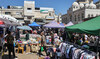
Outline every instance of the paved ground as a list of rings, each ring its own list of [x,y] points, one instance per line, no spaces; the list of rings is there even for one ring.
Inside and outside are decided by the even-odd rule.
[[[18,57],[18,59],[37,59],[39,57],[36,53],[32,53],[32,54],[27,54],[24,52],[24,54],[21,54],[21,53],[16,53],[17,58]],[[10,59],[8,58],[8,52],[4,54],[3,59]],[[12,57],[13,57],[13,56]],[[13,59],[13,58],[12,59]]]

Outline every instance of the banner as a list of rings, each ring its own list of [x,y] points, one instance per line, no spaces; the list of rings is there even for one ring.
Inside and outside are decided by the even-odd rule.
[[[40,7],[40,12],[43,13],[48,13],[49,11],[53,12],[55,10],[52,8],[48,8]]]

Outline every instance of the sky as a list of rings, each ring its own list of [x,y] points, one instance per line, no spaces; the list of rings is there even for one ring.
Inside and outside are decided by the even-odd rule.
[[[68,9],[69,9],[74,1],[77,1],[75,0],[0,0],[0,6],[4,6],[5,8],[9,5],[14,6],[23,6],[24,5],[24,1],[35,1],[35,7],[47,7],[54,8],[56,13],[57,14],[61,13],[62,14],[66,14]],[[94,2],[97,2],[99,0],[94,0]]]

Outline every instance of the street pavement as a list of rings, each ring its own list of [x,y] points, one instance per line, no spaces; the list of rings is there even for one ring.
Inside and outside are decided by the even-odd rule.
[[[33,53],[27,54],[24,52],[23,54],[19,53],[16,53],[16,55],[18,58],[19,59],[38,59],[39,55],[38,57],[37,53]],[[2,59],[9,59],[8,56],[8,52],[7,52],[5,53],[4,54],[4,55]],[[13,55],[12,58],[10,59],[13,59]],[[44,52],[43,53],[44,55]]]

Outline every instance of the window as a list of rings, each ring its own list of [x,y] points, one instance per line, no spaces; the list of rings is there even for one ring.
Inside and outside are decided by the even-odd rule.
[[[30,16],[28,16],[27,19],[32,19],[32,17]]]
[[[27,8],[27,10],[32,10],[32,8]]]
[[[93,17],[93,14],[90,16]]]
[[[77,6],[76,8],[78,8]]]
[[[76,6],[72,7],[75,8],[75,7]]]
[[[78,15],[78,19],[80,22],[80,15]]]
[[[5,14],[7,14],[8,15],[12,13],[10,12],[5,12]]]
[[[82,13],[82,19],[84,19],[84,13]]]
[[[72,14],[70,17],[70,21],[72,21]]]
[[[23,13],[21,12],[16,12],[17,15],[21,15]]]
[[[88,14],[88,18],[90,18],[90,14]]]
[[[27,12],[31,13],[32,12],[32,8],[27,8]]]
[[[95,15],[98,16],[98,14]]]
[[[39,10],[41,9],[36,7],[35,10]]]
[[[43,19],[41,19],[35,18],[35,22],[43,22]]]
[[[75,22],[76,20],[76,14],[75,16]]]
[[[25,20],[24,23],[25,21],[25,25],[26,25],[30,24],[30,21]]]
[[[17,20],[22,21],[25,19],[23,18],[16,18]]]
[[[51,16],[51,13],[49,13],[49,16]]]

